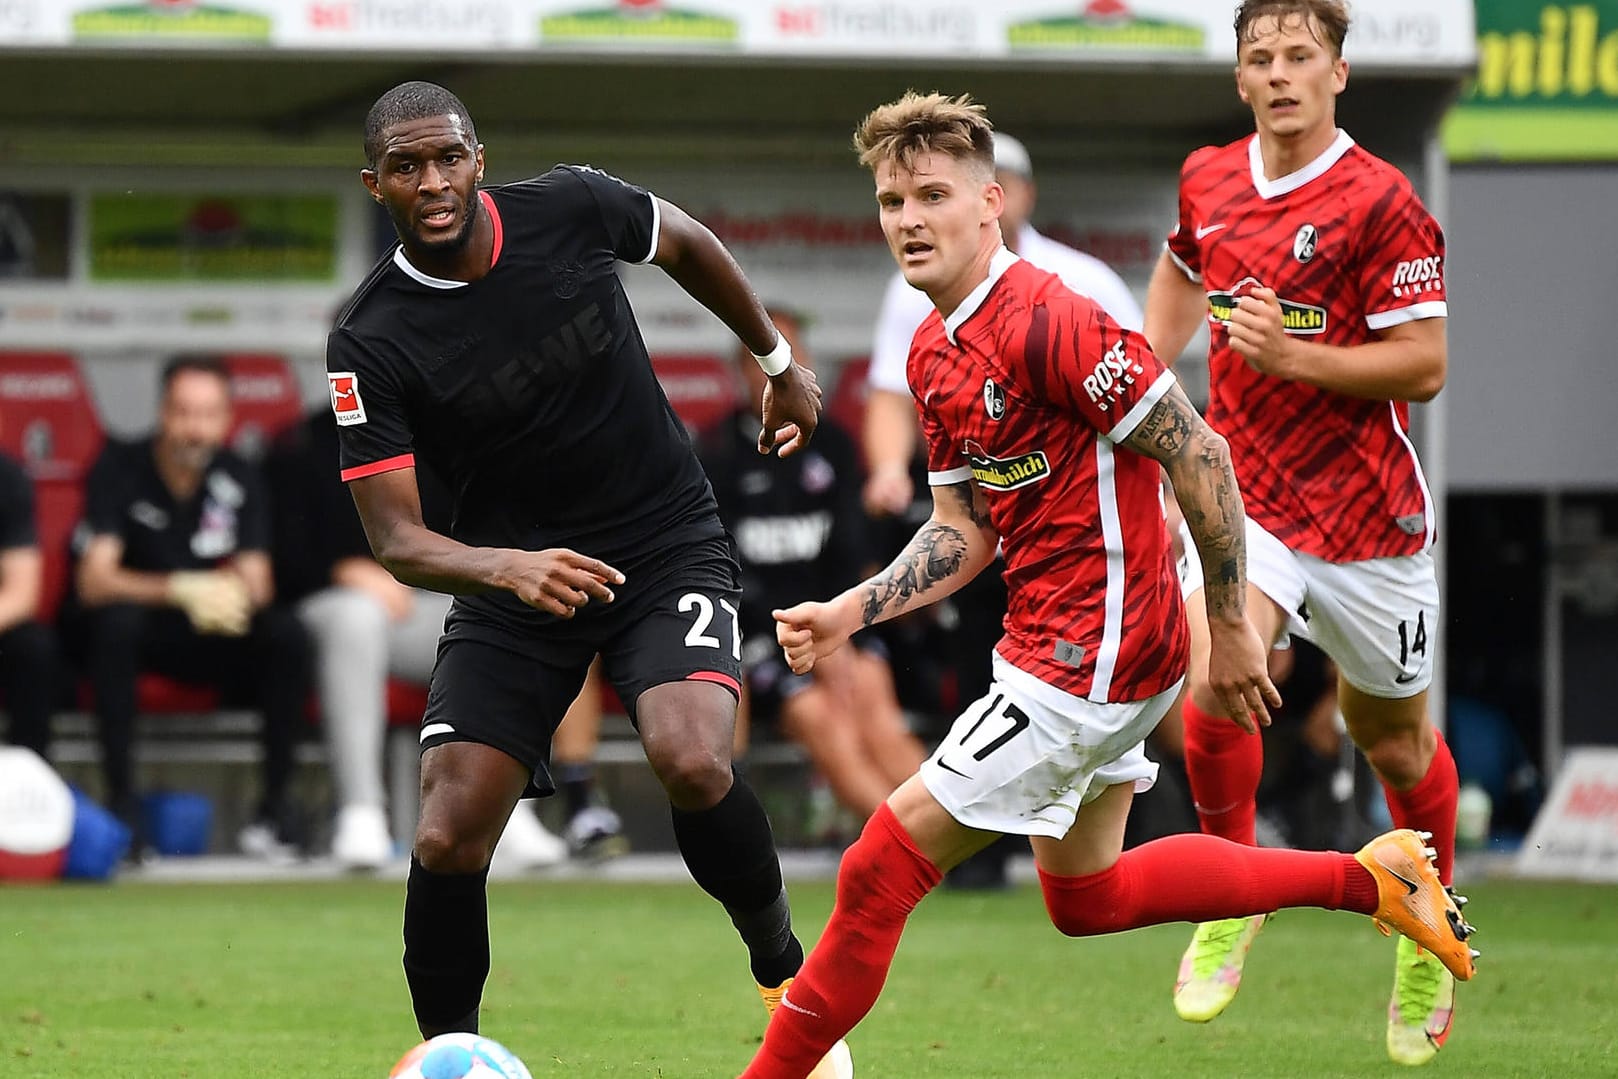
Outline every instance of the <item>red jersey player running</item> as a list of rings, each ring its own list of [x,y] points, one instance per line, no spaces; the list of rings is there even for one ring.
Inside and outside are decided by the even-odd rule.
[[[835,909],[819,943],[776,1010],[746,1079],[800,1079],[875,1004],[909,913],[949,869],[1003,833],[1030,835],[1049,917],[1072,937],[1307,905],[1359,911],[1414,936],[1466,978],[1473,968],[1458,907],[1441,885],[1421,836],[1405,829],[1377,838],[1356,855],[1259,849],[1200,834],[1170,837],[1120,853],[1132,796],[1156,779],[1141,745],[1182,687],[1189,636],[1164,526],[1158,482],[1160,464],[1173,483],[1207,574],[1212,683],[1224,714],[1263,717],[1280,701],[1265,674],[1265,645],[1247,620],[1242,505],[1225,440],[1204,423],[1141,337],[1117,326],[1100,308],[1004,249],[998,222],[1003,194],[994,179],[990,123],[971,100],[910,94],[867,115],[854,136],[863,163],[874,170],[882,229],[903,273],[938,309],[916,332],[907,371],[927,445],[935,510],[891,566],[832,600],[774,612],[791,669],[803,673],[861,628],[945,597],[992,562],[997,542],[1004,545],[1009,607],[988,693],[968,708],[932,757],[873,816],[840,865]]]
[[[1268,644],[1299,633],[1321,647],[1340,669],[1338,699],[1349,733],[1380,777],[1396,825],[1431,831],[1440,878],[1451,883],[1458,777],[1448,749],[1425,715],[1439,595],[1432,557],[1433,505],[1407,432],[1407,401],[1432,399],[1443,385],[1446,362],[1442,234],[1401,172],[1357,146],[1335,123],[1335,102],[1349,74],[1341,50],[1349,19],[1340,0],[1244,0],[1235,16],[1238,93],[1254,112],[1257,135],[1190,155],[1181,174],[1178,221],[1149,286],[1145,332],[1159,355],[1177,357],[1204,316],[1212,325],[1208,422],[1228,438],[1249,515],[1246,539],[1250,571],[1248,617]],[[1185,573],[1194,645],[1184,729],[1188,773],[1204,831],[1251,845],[1263,750],[1252,724],[1227,720],[1218,682],[1209,676],[1210,646],[1201,572],[1188,560]],[[1433,1057],[1449,1033],[1455,982],[1436,957],[1401,939],[1386,1042],[1393,1060],[1417,1065]],[[1175,992],[1176,1010],[1188,1021],[1210,1021],[1235,997],[1243,961],[1264,917],[1201,924],[1182,962]]]

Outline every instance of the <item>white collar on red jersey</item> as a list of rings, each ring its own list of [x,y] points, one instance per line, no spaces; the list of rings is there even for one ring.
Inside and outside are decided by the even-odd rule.
[[[1260,197],[1267,200],[1293,192],[1324,174],[1355,145],[1355,141],[1344,130],[1338,129],[1334,140],[1319,156],[1300,169],[1272,181],[1265,178],[1259,139],[1257,133],[1250,139],[1248,152],[1252,182]]]
[[[1009,267],[1020,260],[1019,256],[1002,245],[991,258],[986,279],[976,286],[944,321],[944,328],[951,344],[958,344],[956,334],[961,325],[980,308],[993,286]]]

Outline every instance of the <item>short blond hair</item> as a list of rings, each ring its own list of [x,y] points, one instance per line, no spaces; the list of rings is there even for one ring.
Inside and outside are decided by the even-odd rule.
[[[952,98],[938,92],[922,95],[910,90],[899,99],[871,110],[856,128],[852,143],[862,165],[874,171],[885,160],[911,171],[918,156],[925,153],[938,153],[980,166],[986,178],[994,175],[993,127],[983,106],[966,94]]]
[[[1341,57],[1351,18],[1347,5],[1341,0],[1243,0],[1235,14],[1234,24],[1239,54],[1242,45],[1256,41],[1255,23],[1261,18],[1273,17],[1280,26],[1295,18],[1301,19],[1308,30],[1337,58]]]

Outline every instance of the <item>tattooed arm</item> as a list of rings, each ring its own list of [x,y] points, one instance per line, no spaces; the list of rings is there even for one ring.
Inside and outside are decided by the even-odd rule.
[[[1240,621],[1245,613],[1245,556],[1244,509],[1225,438],[1209,427],[1176,383],[1121,444],[1162,464],[1203,563],[1207,602],[1209,620]]]
[[[1162,463],[1204,568],[1204,601],[1212,649],[1208,681],[1233,720],[1253,732],[1255,716],[1261,725],[1270,722],[1266,705],[1279,706],[1280,698],[1267,675],[1264,644],[1245,617],[1247,595],[1244,508],[1225,439],[1205,423],[1176,382],[1121,444]]]
[[[934,487],[934,512],[894,561],[880,572],[829,601],[803,603],[786,610],[774,610],[778,640],[794,673],[811,670],[817,659],[831,653],[858,630],[945,598],[968,582],[992,562],[998,540],[981,492],[972,480]]]

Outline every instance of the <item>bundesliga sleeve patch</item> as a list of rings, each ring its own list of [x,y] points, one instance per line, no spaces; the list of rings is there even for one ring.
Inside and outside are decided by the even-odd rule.
[[[366,423],[367,419],[362,400],[359,393],[357,375],[353,372],[328,372],[328,376],[333,410],[339,427]]]

